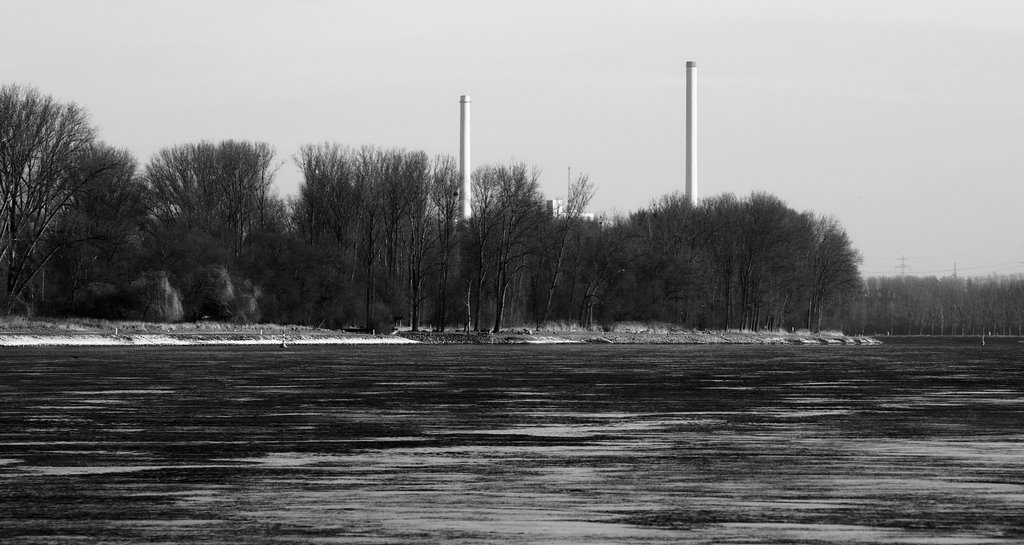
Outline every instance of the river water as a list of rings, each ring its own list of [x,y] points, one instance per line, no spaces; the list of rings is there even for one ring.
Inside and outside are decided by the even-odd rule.
[[[257,348],[4,349],[0,354],[0,542],[9,543],[1024,543],[1024,346],[1015,339],[936,341],[919,339],[870,347],[628,346],[413,346]]]

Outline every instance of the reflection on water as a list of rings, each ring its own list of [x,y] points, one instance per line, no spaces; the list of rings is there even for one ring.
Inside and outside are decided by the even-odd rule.
[[[914,343],[874,347],[523,346],[105,349],[67,351],[5,350],[0,375],[0,533],[5,543],[156,542],[497,543],[803,543],[808,542],[1017,543],[1024,537],[1024,370],[1019,343]]]

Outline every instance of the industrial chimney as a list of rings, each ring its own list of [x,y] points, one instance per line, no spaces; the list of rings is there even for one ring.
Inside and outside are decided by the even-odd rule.
[[[462,180],[461,202],[463,219],[469,220],[471,216],[471,174],[470,151],[470,105],[471,101],[469,95],[462,95],[460,98],[460,172]]]
[[[686,61],[686,127],[685,131],[686,147],[685,180],[685,192],[691,204],[696,204],[698,197],[696,144],[696,126],[695,93],[694,76],[697,62],[691,61]]]

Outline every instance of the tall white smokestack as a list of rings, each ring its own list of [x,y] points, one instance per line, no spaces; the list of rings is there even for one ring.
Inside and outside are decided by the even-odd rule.
[[[461,112],[460,121],[460,172],[462,180],[461,204],[462,206],[463,218],[468,220],[471,216],[471,173],[470,150],[470,105],[471,101],[469,95],[462,95],[460,98],[460,108]]]
[[[686,144],[685,187],[685,192],[691,203],[696,204],[698,197],[696,142],[696,124],[695,97],[696,91],[694,83],[696,61],[686,61],[686,128],[685,132]]]

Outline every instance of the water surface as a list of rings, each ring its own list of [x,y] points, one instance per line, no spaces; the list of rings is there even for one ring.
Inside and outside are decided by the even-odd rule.
[[[7,349],[0,353],[0,539],[6,543],[614,543],[1018,543],[1024,539],[1024,344],[993,340],[955,343],[913,342],[872,347],[588,346],[471,346],[113,349]]]

